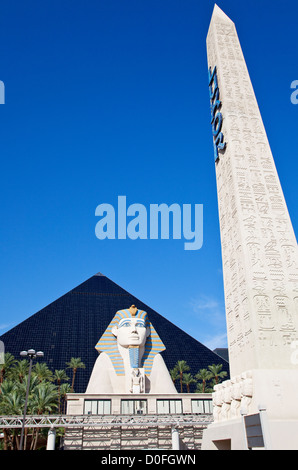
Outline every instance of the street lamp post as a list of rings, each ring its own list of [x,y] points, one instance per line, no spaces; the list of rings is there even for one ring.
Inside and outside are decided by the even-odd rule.
[[[36,352],[35,350],[31,349],[27,350],[29,351],[21,351],[20,354],[23,357],[29,357],[29,369],[27,385],[25,401],[23,419],[21,434],[19,450],[23,450],[24,435],[25,421],[27,409],[28,400],[30,385],[31,378],[32,364],[34,358],[39,357],[43,357],[44,353],[41,351]]]

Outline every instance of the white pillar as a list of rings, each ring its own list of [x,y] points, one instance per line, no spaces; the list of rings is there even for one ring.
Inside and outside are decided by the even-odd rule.
[[[272,450],[270,434],[268,419],[268,418],[266,410],[266,406],[262,405],[259,405],[260,418],[263,436],[265,450]]]
[[[47,444],[46,450],[55,450],[56,432],[55,428],[50,428],[48,433]]]
[[[180,448],[179,431],[174,427],[172,427],[172,450],[179,450]]]
[[[241,419],[243,434],[243,442],[244,442],[243,446],[243,450],[249,450],[247,444],[247,436],[245,424],[245,417],[247,414],[247,410],[242,408],[240,411]]]

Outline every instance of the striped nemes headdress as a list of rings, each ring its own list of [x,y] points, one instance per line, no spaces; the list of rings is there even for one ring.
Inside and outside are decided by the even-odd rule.
[[[134,305],[129,308],[130,309],[118,310],[111,322],[98,342],[95,347],[98,352],[105,352],[110,357],[117,375],[124,376],[125,374],[123,361],[118,349],[117,339],[112,332],[112,328],[117,327],[120,322],[126,318],[139,318],[143,320],[147,329],[148,327],[150,331],[145,344],[145,349],[140,366],[144,368],[145,375],[149,376],[150,375],[155,355],[166,349],[159,336],[148,318],[147,312],[137,309]]]

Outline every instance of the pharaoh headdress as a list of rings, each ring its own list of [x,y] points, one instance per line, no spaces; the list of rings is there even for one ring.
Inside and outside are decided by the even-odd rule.
[[[147,338],[145,345],[145,350],[141,362],[140,367],[143,367],[146,375],[150,376],[151,370],[153,364],[154,356],[164,350],[165,350],[165,347],[159,336],[148,318],[147,312],[137,309],[134,305],[128,309],[121,310],[117,312],[109,325],[95,347],[98,352],[105,352],[110,357],[117,375],[121,376],[125,374],[123,361],[118,349],[117,339],[112,332],[113,327],[117,326],[122,319],[135,317],[141,319],[145,322],[145,326],[150,329],[150,333]]]

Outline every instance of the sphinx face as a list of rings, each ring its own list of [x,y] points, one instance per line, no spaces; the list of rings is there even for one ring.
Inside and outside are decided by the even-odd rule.
[[[145,346],[146,340],[150,333],[150,329],[146,327],[144,319],[133,317],[131,318],[124,318],[119,322],[118,327],[113,327],[112,332],[117,338],[117,342],[120,346],[124,347],[135,346]]]

